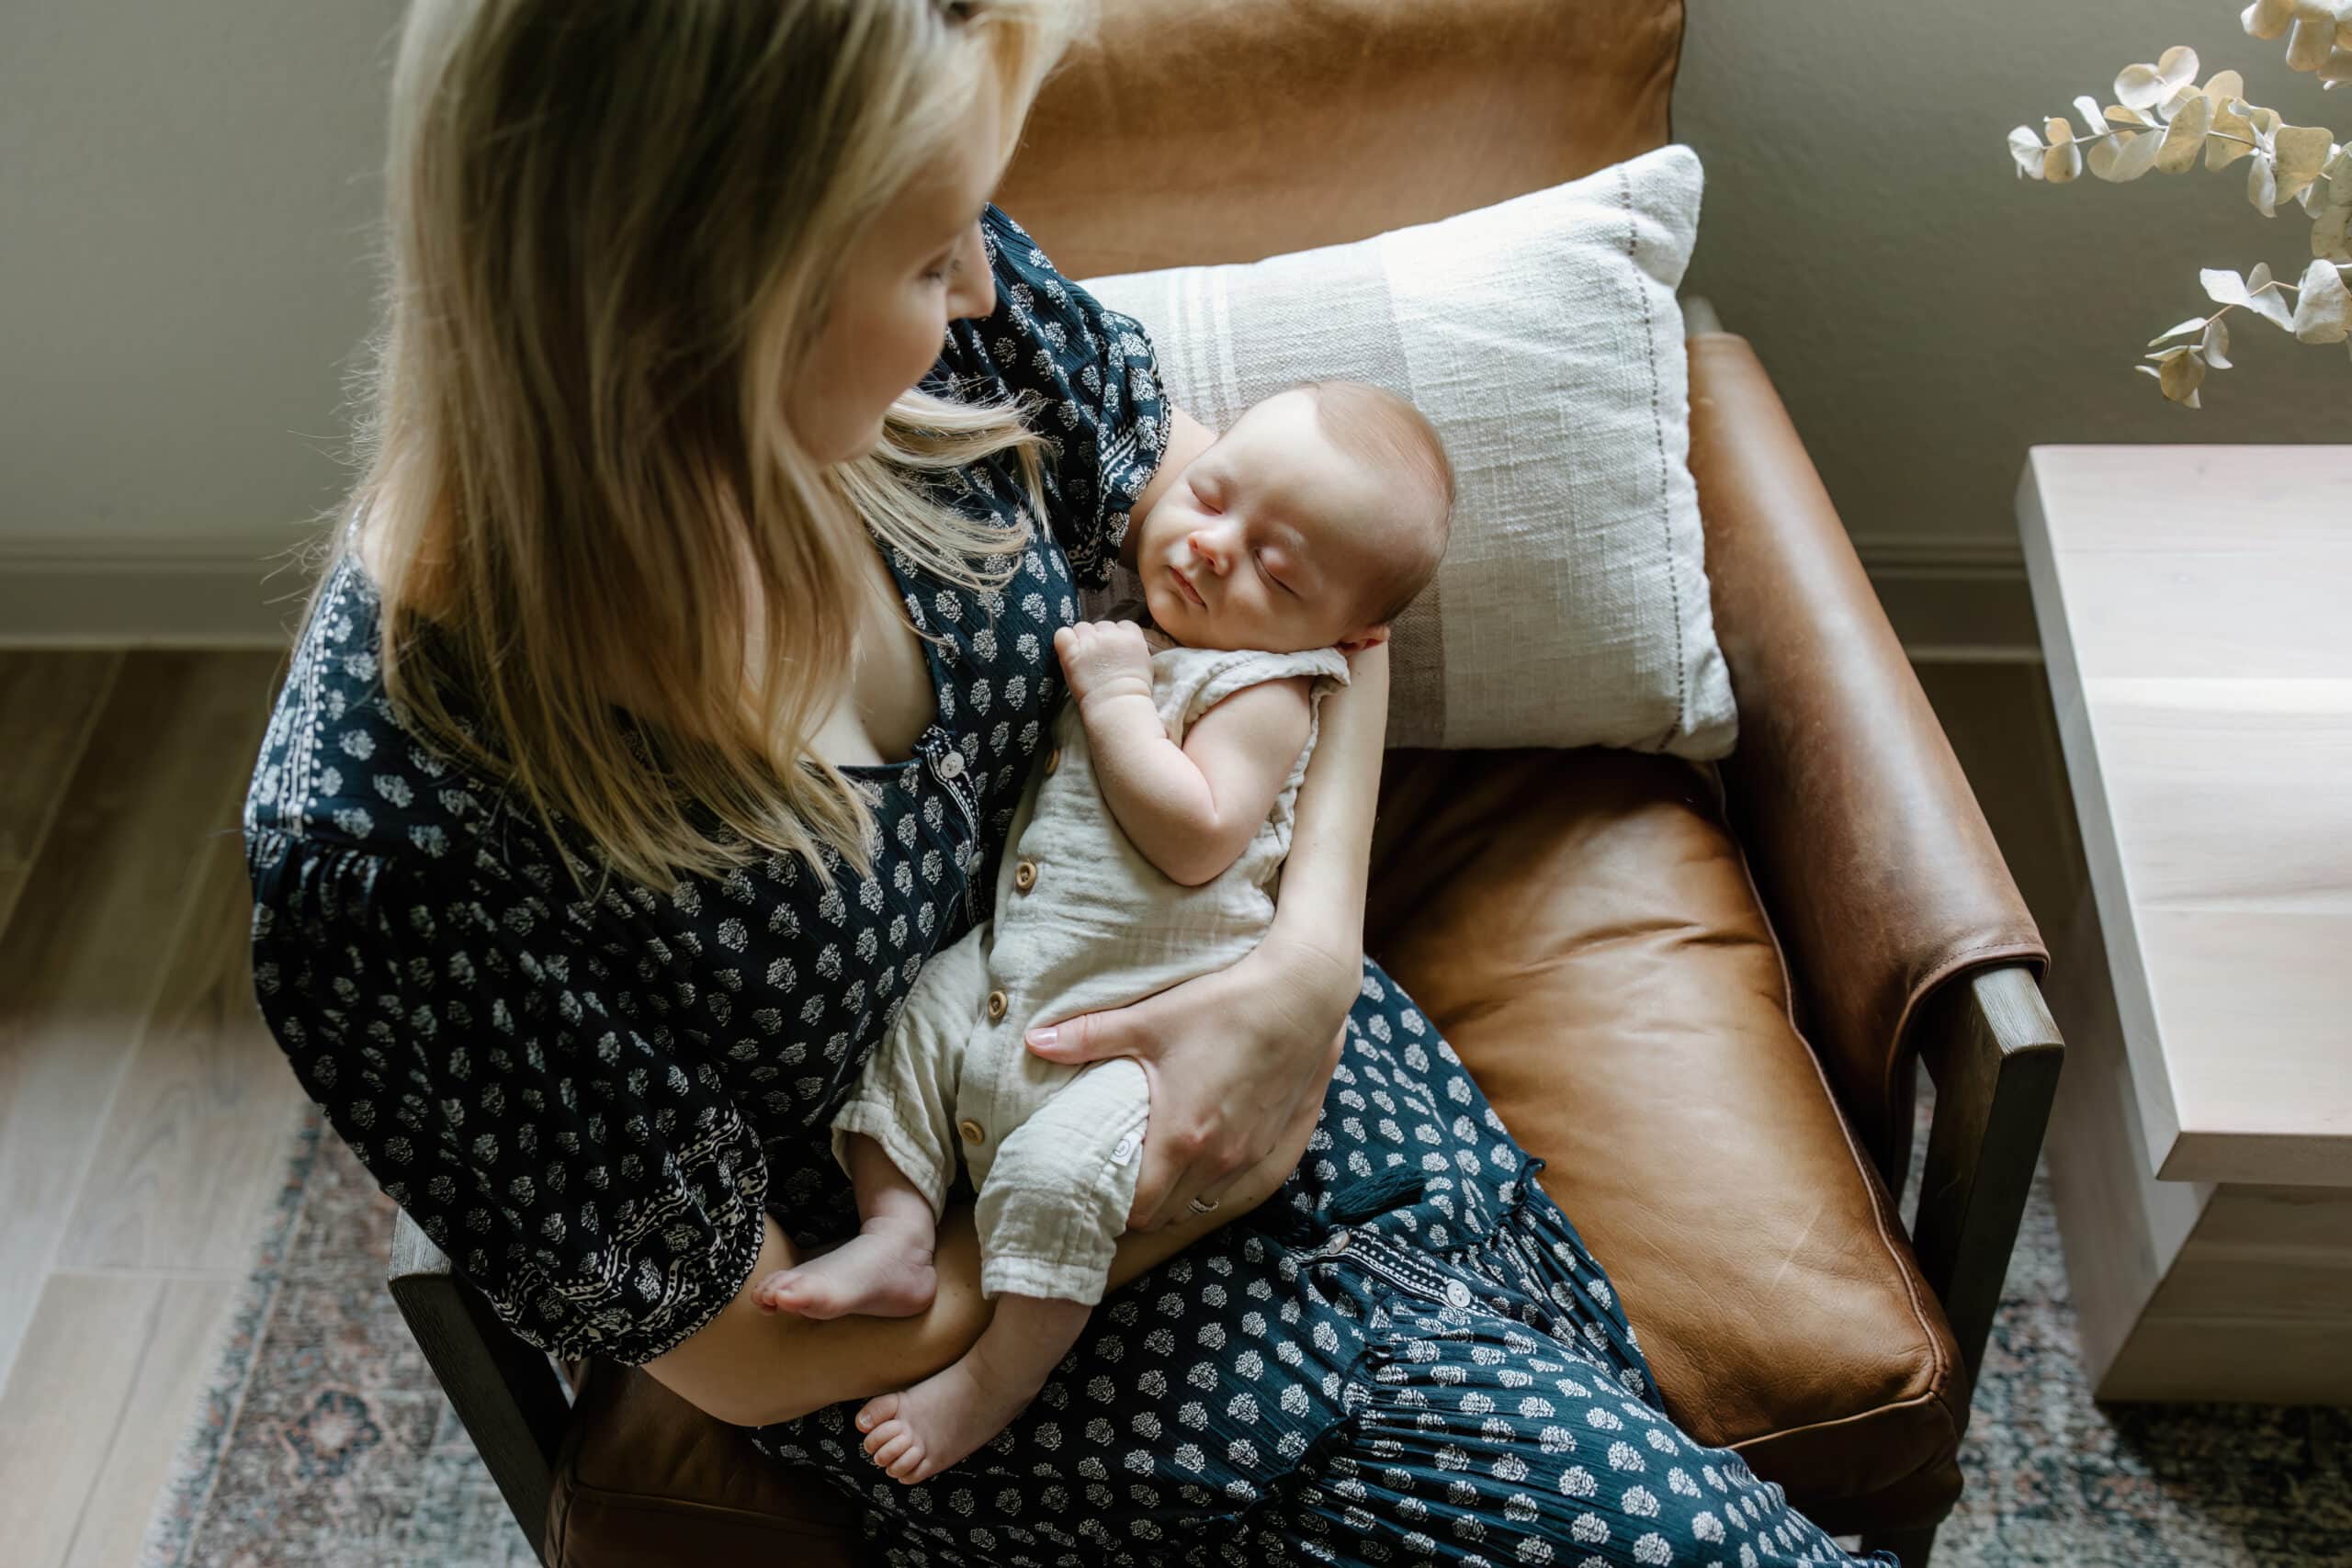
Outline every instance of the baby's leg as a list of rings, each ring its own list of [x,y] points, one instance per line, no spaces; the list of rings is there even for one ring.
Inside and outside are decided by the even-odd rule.
[[[891,1161],[877,1141],[863,1134],[853,1134],[847,1153],[862,1225],[858,1235],[839,1247],[765,1279],[755,1290],[754,1298],[764,1311],[786,1310],[809,1318],[828,1319],[854,1314],[881,1316],[910,1316],[928,1309],[935,1292],[934,1252],[937,1230],[928,1198]]]
[[[1054,1367],[1068,1354],[1093,1309],[1080,1302],[1004,1293],[997,1296],[991,1323],[968,1352],[946,1369],[901,1392],[876,1396],[856,1416],[866,1452],[895,1479],[906,1483],[920,1482],[957,1462],[1002,1430],[1035,1396]]]
[[[1115,1058],[1085,1066],[1007,1134],[981,1184],[974,1213],[982,1257],[981,1289],[996,1302],[994,1318],[964,1359],[905,1392],[872,1399],[858,1414],[867,1452],[898,1481],[918,1482],[958,1461],[1009,1424],[1035,1394],[1082,1329],[1094,1303],[1099,1303],[1133,1197],[1149,1104],[1148,1079],[1134,1059]]]

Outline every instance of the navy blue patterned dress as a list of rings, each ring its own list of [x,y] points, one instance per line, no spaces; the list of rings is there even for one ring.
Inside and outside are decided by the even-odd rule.
[[[927,387],[1043,394],[1052,516],[1004,590],[978,595],[942,584],[888,550],[910,617],[949,641],[927,651],[938,710],[910,761],[848,769],[875,806],[882,848],[869,879],[840,862],[831,895],[794,858],[773,856],[667,896],[620,880],[582,899],[531,818],[404,729],[378,683],[376,593],[346,554],[302,638],[255,772],[245,815],[258,999],[295,1073],[361,1161],[524,1340],[555,1354],[642,1364],[695,1332],[740,1291],[755,1262],[764,1207],[802,1247],[855,1230],[851,1187],[829,1155],[828,1122],[927,957],[987,917],[1011,811],[1065,692],[1050,638],[1108,579],[1128,513],[1163,453],[1170,417],[1145,333],[1059,276],[1018,224],[992,207],[983,222],[999,295],[993,315],[954,322]],[[1759,1564],[1849,1560],[1730,1452],[1696,1447],[1662,1415],[1645,1359],[1606,1280],[1451,1047],[1371,960],[1308,1156],[1277,1197],[1108,1296],[1030,1409],[961,1464],[910,1488],[870,1466],[844,1404],[752,1435],[777,1461],[815,1467],[864,1506],[867,1531],[888,1561],[913,1564],[1229,1562]],[[951,491],[977,514],[1013,521],[1020,487],[1002,457],[971,466]]]

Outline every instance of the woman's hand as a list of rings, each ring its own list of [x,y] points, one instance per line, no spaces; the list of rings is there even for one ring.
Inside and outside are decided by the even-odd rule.
[[[1146,1073],[1151,1099],[1142,1164],[1128,1222],[1131,1229],[1148,1231],[1191,1216],[1193,1198],[1215,1204],[1232,1182],[1272,1153],[1321,1100],[1343,1046],[1345,1021],[1361,984],[1361,966],[1349,974],[1326,952],[1268,936],[1248,955],[1226,968],[1173,986],[1129,1006],[1072,1017],[1029,1030],[1029,1048],[1043,1058],[1074,1065],[1123,1055],[1136,1058]]]

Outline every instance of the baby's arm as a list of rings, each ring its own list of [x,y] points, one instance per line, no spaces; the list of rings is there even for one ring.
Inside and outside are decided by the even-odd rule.
[[[1061,628],[1055,640],[1085,725],[1099,787],[1114,818],[1138,850],[1172,880],[1191,886],[1207,883],[1233,863],[1267,814],[1306,739],[1311,716],[1308,676],[1286,677],[1250,685],[1218,702],[1193,723],[1182,748],[1169,739],[1151,697],[1148,650],[1133,624],[1113,622]]]

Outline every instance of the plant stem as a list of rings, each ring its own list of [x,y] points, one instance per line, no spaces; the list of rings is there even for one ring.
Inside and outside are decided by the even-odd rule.
[[[2106,130],[2071,139],[2078,146],[2105,138],[2129,133],[2164,135],[2168,129],[2168,125],[2151,126],[2124,124],[2111,127]],[[2209,138],[2233,141],[2260,152],[2258,142],[2231,134],[2209,130],[2205,134]]]

